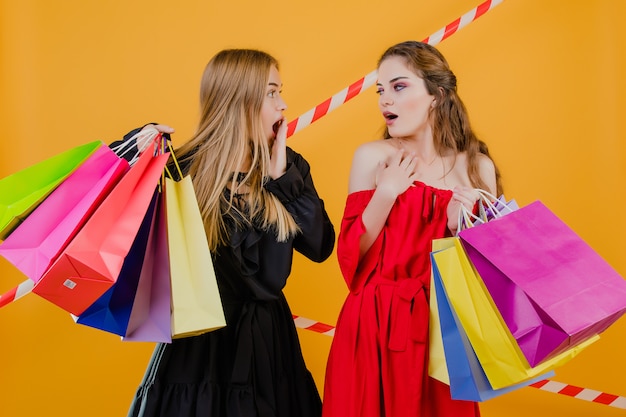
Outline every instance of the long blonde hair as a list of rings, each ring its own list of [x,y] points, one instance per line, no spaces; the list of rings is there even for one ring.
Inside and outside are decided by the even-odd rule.
[[[378,61],[378,67],[386,59],[393,56],[398,56],[404,58],[406,63],[419,77],[423,79],[428,93],[435,96],[437,103],[431,111],[433,123],[433,137],[438,154],[442,155],[445,149],[450,149],[456,152],[466,152],[468,164],[468,174],[470,181],[474,187],[487,189],[478,172],[478,154],[481,153],[493,160],[489,153],[486,143],[478,139],[471,127],[467,111],[461,99],[457,93],[457,80],[443,55],[434,47],[426,43],[414,41],[407,41],[395,45],[387,49]],[[496,177],[497,194],[500,195],[502,188],[500,172],[494,162]],[[384,138],[390,138],[389,131],[385,127]]]
[[[222,50],[210,60],[203,73],[200,91],[200,120],[195,135],[175,152],[192,177],[210,248],[214,250],[221,244],[225,244],[228,238],[227,217],[238,224],[245,223],[258,225],[265,230],[275,230],[278,241],[284,241],[295,234],[299,229],[292,216],[275,196],[264,189],[263,184],[268,178],[270,155],[269,143],[262,126],[261,111],[272,65],[278,68],[277,60],[263,51],[241,49]],[[245,193],[240,194],[244,204],[233,204],[239,184],[237,173],[248,160],[251,167],[240,182],[245,185]],[[230,187],[231,193],[224,193]]]

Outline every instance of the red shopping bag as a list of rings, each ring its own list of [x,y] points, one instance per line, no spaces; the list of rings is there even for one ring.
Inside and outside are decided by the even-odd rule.
[[[52,192],[0,245],[0,254],[31,279],[37,282],[116,184],[129,168],[128,163],[119,157],[105,145],[101,144],[99,148]]]
[[[597,253],[541,202],[537,201],[495,220],[459,232],[459,236],[468,255],[483,280],[502,316],[529,362],[533,366],[603,331],[626,312],[626,281]]]
[[[117,278],[147,210],[169,154],[159,154],[155,156],[150,152],[146,151],[119,182],[34,288],[33,292],[75,315],[78,316],[114,284]]]

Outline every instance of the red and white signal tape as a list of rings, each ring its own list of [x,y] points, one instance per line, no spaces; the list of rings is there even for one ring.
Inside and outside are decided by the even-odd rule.
[[[619,396],[598,391],[566,384],[546,379],[528,386],[546,391],[600,404],[622,409],[626,409],[626,397]],[[309,319],[294,315],[293,316],[296,327],[312,331],[330,336],[334,336],[335,327],[327,324],[322,323]]]
[[[16,300],[29,293],[33,289],[34,285],[34,281],[28,279],[9,291],[4,294],[0,295],[0,308]]]
[[[290,136],[311,124],[356,96],[374,84],[377,78],[377,71],[374,70],[310,110],[288,123],[287,137]],[[492,9],[504,0],[487,0],[431,35],[422,41],[434,46],[455,33]]]
[[[546,391],[572,397],[583,400],[614,407],[622,409],[626,409],[626,397],[619,396],[598,391],[586,388],[579,387],[550,380],[542,380],[530,385],[532,387]]]
[[[329,336],[334,336],[335,327],[299,316],[293,315],[294,320],[296,327],[317,332]]]

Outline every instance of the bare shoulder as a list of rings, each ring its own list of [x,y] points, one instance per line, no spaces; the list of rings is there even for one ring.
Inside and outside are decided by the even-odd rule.
[[[377,166],[380,162],[384,162],[394,153],[395,149],[387,140],[378,140],[361,144],[355,151],[353,157],[350,175],[349,190],[350,193],[375,188],[375,178]]]
[[[468,174],[468,162],[466,152],[460,152],[456,154],[452,154],[448,157],[451,168],[447,175],[447,183],[452,186],[470,186],[470,180]],[[496,188],[496,183],[495,166],[492,160],[487,156],[483,154],[478,154],[476,158],[478,174],[488,189],[489,192],[495,192]]]
[[[354,160],[369,159],[384,160],[386,156],[390,155],[394,151],[394,147],[386,140],[377,140],[375,141],[367,142],[362,144],[358,146],[354,153]]]
[[[491,159],[487,155],[480,153],[477,158],[478,162],[478,171],[480,175],[484,181],[488,180],[492,175],[495,179],[496,173],[496,166]]]
[[[495,165],[491,158],[482,153],[477,155],[478,169],[478,173],[482,180],[488,187],[490,192],[495,193],[497,188],[496,181]]]
[[[495,167],[494,163],[491,158],[490,159],[487,155],[480,153],[477,156],[479,171],[482,172],[483,170],[487,172],[491,171],[495,172]]]

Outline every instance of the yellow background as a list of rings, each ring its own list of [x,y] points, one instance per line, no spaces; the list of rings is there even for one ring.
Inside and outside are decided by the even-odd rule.
[[[374,69],[377,58],[390,44],[409,39],[422,40],[477,5],[478,0],[343,0],[199,1],[129,0],[0,0],[0,178],[66,149],[96,139],[111,141],[144,122],[157,121],[176,127],[175,144],[187,140],[196,123],[198,82],[206,61],[218,50],[228,47],[251,47],[267,50],[279,59],[290,121]],[[626,276],[626,196],[626,149],[623,119],[626,108],[626,24],[626,2],[618,0],[507,0],[439,45],[459,79],[459,88],[476,130],[488,144],[503,174],[506,195],[523,205],[540,198],[622,274]],[[151,344],[121,342],[116,336],[75,324],[67,313],[32,294],[0,311],[0,416],[124,416],[153,348]],[[362,142],[378,138],[382,124],[373,87],[288,140],[289,145],[306,156],[311,163],[316,183],[337,228],[341,219],[352,152]],[[626,359],[623,346],[626,321],[622,319],[604,333],[600,341],[558,371],[554,380],[626,397]],[[286,292],[294,314],[334,325],[346,292],[334,255],[321,266],[298,258]],[[530,388],[482,404],[483,416],[618,416],[626,411]],[[321,391],[331,337],[299,330],[306,359]],[[0,261],[1,292],[25,279],[10,264]]]

